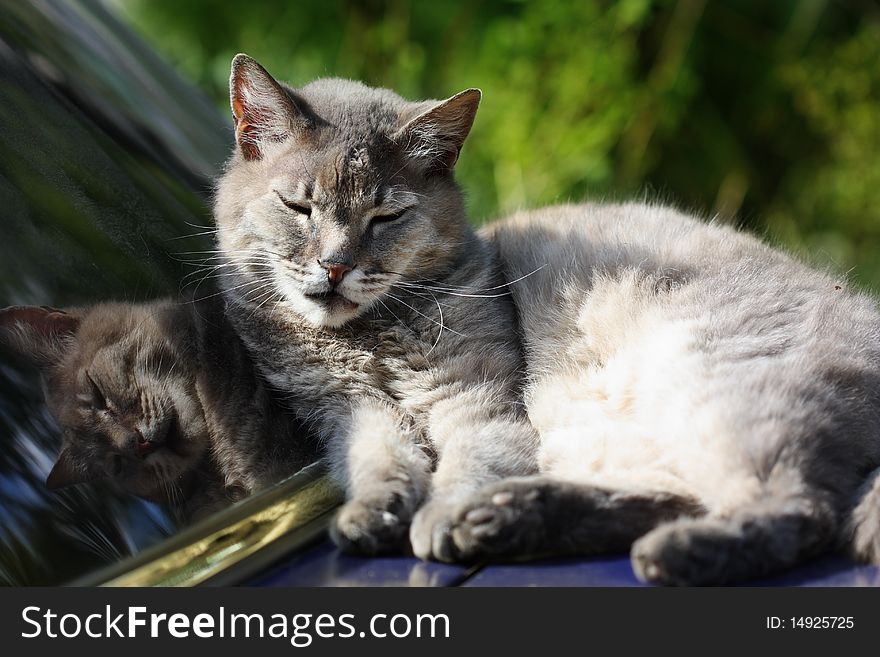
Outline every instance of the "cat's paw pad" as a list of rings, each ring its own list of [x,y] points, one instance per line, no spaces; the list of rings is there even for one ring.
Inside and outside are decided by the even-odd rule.
[[[390,510],[386,505],[376,505],[358,500],[353,500],[346,503],[338,512],[331,526],[331,538],[345,552],[357,554],[371,555],[399,551],[406,546],[408,518],[398,510]]]
[[[726,582],[727,566],[726,551],[727,539],[712,527],[704,526],[698,521],[672,522],[658,527],[636,541],[631,548],[631,561],[634,572],[639,579],[648,583],[671,586],[693,586],[719,584]]]
[[[458,508],[452,531],[453,542],[460,559],[470,561],[483,557],[500,556],[528,556],[535,548],[535,539],[542,533],[541,498],[541,489],[530,482],[512,480],[492,485],[478,492]]]

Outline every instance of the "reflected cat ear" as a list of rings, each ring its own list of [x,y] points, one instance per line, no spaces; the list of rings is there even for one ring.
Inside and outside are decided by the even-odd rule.
[[[48,476],[46,481],[46,485],[50,490],[54,490],[65,487],[86,482],[90,480],[85,471],[77,467],[75,462],[66,449],[62,449],[56,462]]]
[[[0,340],[25,356],[40,364],[51,364],[57,362],[69,347],[70,339],[78,329],[81,318],[77,313],[60,310],[45,306],[14,306],[0,310]]]
[[[262,159],[265,147],[268,143],[284,141],[292,134],[301,130],[308,125],[308,121],[298,105],[273,77],[254,59],[244,54],[237,54],[232,61],[230,83],[230,102],[235,124],[236,140],[246,161]]]
[[[481,91],[477,89],[468,89],[437,104],[410,120],[400,129],[395,137],[395,141],[403,146],[405,152],[411,158],[424,161],[428,169],[451,169],[456,162],[464,142],[472,127],[481,98]]]

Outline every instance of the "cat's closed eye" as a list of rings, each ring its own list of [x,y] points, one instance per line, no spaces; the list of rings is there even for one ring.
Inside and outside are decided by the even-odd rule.
[[[276,193],[283,204],[288,208],[307,217],[311,216],[312,211],[311,207],[301,202],[284,197],[281,193],[276,191]]]
[[[86,376],[89,383],[93,407],[98,410],[108,410],[108,405],[106,397],[91,375],[87,373]]]
[[[392,222],[400,219],[410,208],[406,208],[393,213],[375,215],[370,218],[370,224],[373,225]]]

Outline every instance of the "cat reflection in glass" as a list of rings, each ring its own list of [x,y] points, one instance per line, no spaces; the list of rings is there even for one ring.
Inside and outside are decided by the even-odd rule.
[[[45,483],[52,489],[104,479],[123,490],[167,507],[182,524],[200,519],[299,470],[316,459],[317,449],[299,422],[286,412],[254,371],[245,349],[225,319],[223,304],[210,299],[190,304],[166,299],[142,304],[108,303],[68,310],[31,306],[10,307],[0,311],[0,339],[41,369],[46,404],[62,431],[62,449]]]

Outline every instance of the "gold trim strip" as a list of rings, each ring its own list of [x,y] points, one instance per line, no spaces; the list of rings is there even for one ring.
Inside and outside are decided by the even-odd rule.
[[[216,528],[206,534],[151,560],[103,582],[102,586],[194,586],[205,582],[221,574],[295,531],[300,529],[327,513],[343,501],[343,493],[325,474],[308,481],[292,493],[278,495],[287,491],[285,486],[267,491],[266,504],[248,515]],[[242,503],[251,509],[260,500],[251,498]]]

